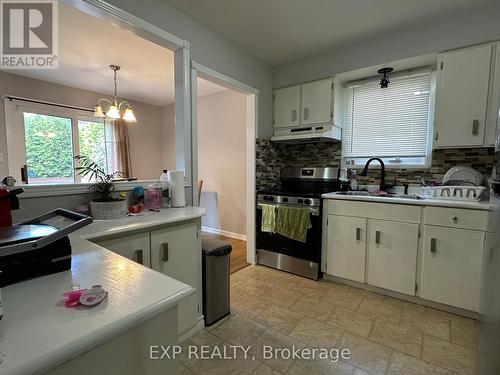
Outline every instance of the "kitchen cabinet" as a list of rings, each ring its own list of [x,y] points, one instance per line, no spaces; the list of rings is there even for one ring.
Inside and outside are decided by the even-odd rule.
[[[473,311],[479,311],[480,290],[481,286],[485,233],[481,231],[460,229],[447,227],[440,227],[432,225],[425,225],[423,239],[423,253],[421,275],[422,282],[420,295],[422,298]]]
[[[434,148],[482,146],[488,141],[484,136],[489,133],[490,124],[486,124],[489,96],[490,74],[493,45],[487,44],[439,54],[438,59],[435,113],[434,138]]]
[[[332,109],[332,82],[329,78],[325,80],[317,81],[303,84],[301,87],[301,125],[311,125],[315,124],[328,123],[332,121],[333,114]]]
[[[362,218],[334,215],[328,215],[327,238],[328,247],[326,265],[327,272],[332,275],[360,282],[365,282],[366,235],[366,219]]]
[[[127,258],[151,268],[150,249],[150,239],[149,232],[143,232],[122,237],[100,240],[96,243],[101,246]]]
[[[333,94],[332,79],[328,78],[323,80],[316,81],[274,90],[274,128],[301,127],[324,124],[332,124],[333,114]]]
[[[367,283],[371,285],[398,292],[411,295],[415,295],[415,288],[419,224],[389,221],[373,219],[368,219],[368,226],[367,255]]]
[[[201,244],[200,227],[199,222],[187,222],[187,223],[171,226],[156,230],[151,232],[151,265],[153,269],[182,282],[196,288],[197,292],[181,301],[178,308],[178,320],[179,334],[181,335],[197,324],[198,318],[201,314]]]
[[[301,89],[299,85],[275,90],[274,95],[274,127],[277,128],[298,126],[300,119],[300,95]]]

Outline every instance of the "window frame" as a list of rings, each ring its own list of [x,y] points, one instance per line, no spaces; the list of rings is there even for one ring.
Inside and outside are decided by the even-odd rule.
[[[72,135],[73,157],[80,154],[78,120],[89,121],[102,122],[103,126],[106,126],[106,122],[99,118],[93,117],[90,110],[66,108],[56,105],[37,103],[30,103],[20,100],[5,98],[6,127],[8,132],[17,134],[15,145],[8,146],[8,154],[10,154],[10,147],[22,146],[23,159],[26,161],[26,140],[24,118],[24,113],[32,113],[42,115],[67,118],[71,120]],[[61,183],[62,185],[81,184],[89,184],[81,181],[81,177],[76,173],[76,169],[79,165],[78,161],[73,159],[73,182]],[[27,186],[34,186],[36,185],[47,186],[52,184],[29,184],[29,178]],[[17,174],[17,171],[12,171],[9,162],[9,174]],[[108,151],[106,139],[105,141],[106,152]],[[16,145],[22,141],[22,145]],[[13,107],[8,107],[9,103]],[[7,112],[11,112],[9,117]]]
[[[435,105],[436,95],[436,72],[435,68],[427,67],[422,68],[414,69],[408,71],[398,72],[392,75],[401,76],[416,74],[423,71],[430,71],[430,82],[429,105],[427,134],[426,145],[426,155],[417,157],[413,156],[403,156],[397,157],[393,156],[387,157],[381,157],[377,155],[367,156],[345,156],[345,142],[342,142],[341,159],[341,167],[354,169],[363,168],[370,157],[379,157],[383,160],[386,169],[415,169],[413,170],[430,169],[432,162],[432,153]],[[353,81],[344,82],[344,86],[360,83],[371,83],[379,80],[381,77],[370,77]],[[346,111],[345,104],[347,89],[342,94],[342,106],[341,117],[344,130],[346,123]],[[377,164],[373,164],[374,168],[381,168]],[[420,159],[424,159],[421,163],[417,162]]]

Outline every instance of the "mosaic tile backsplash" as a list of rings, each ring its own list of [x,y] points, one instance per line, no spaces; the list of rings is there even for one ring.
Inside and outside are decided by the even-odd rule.
[[[256,139],[256,178],[257,190],[278,188],[280,171],[284,167],[315,167],[328,166],[339,167],[341,160],[341,143],[316,142],[312,143],[290,144],[275,143],[267,139]],[[447,170],[455,165],[468,166],[474,168],[487,175],[491,174],[494,156],[494,148],[468,148],[466,149],[442,149],[433,151],[431,168],[426,170],[406,169],[390,169],[386,171],[386,181],[391,184],[396,177],[399,184],[419,185],[419,177],[439,184]],[[376,169],[369,171],[369,177],[358,177],[358,181],[362,184],[377,184],[379,173]]]

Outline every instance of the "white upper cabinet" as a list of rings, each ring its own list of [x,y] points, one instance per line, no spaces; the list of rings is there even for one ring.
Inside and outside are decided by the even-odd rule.
[[[301,108],[301,125],[311,125],[331,122],[333,114],[332,111],[332,83],[331,79],[327,79],[303,84],[301,88],[302,95]]]
[[[300,118],[300,86],[289,87],[275,90],[274,95],[274,128],[298,126]]]
[[[274,128],[281,128],[322,124],[331,124],[333,113],[333,98],[332,79],[326,79],[280,89],[274,90]]]
[[[434,137],[434,147],[454,147],[483,146],[485,142],[486,125],[489,94],[490,74],[492,55],[492,45],[488,44],[445,53],[439,55],[437,72],[435,118]]]
[[[484,142],[486,146],[494,146],[495,144],[496,130],[499,125],[500,97],[500,42],[497,42],[494,48],[496,50],[494,54],[494,63],[493,76],[492,81],[490,87],[490,98],[488,111],[487,116],[487,128],[485,134],[485,142]]]

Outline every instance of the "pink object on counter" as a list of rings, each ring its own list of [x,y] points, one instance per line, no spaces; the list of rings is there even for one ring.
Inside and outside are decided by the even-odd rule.
[[[156,187],[152,185],[149,185],[147,189],[144,194],[145,194],[145,209],[148,210],[155,210],[155,211],[160,209],[162,205],[162,200],[161,189]]]
[[[96,285],[89,289],[82,289],[69,292],[63,294],[67,299],[65,302],[65,307],[72,308],[80,305],[89,306],[93,306],[98,304],[107,298],[108,292],[103,289],[101,285]]]

